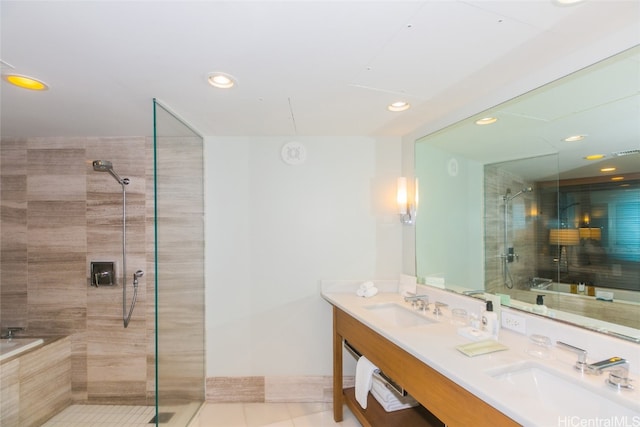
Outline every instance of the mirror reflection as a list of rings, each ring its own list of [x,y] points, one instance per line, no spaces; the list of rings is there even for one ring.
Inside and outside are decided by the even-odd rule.
[[[640,125],[640,48],[636,47],[415,142],[416,175],[420,182],[421,211],[416,224],[416,270],[420,282],[461,292],[482,291],[500,295],[504,304],[640,342]],[[492,125],[478,125],[476,120],[489,117],[497,119]]]

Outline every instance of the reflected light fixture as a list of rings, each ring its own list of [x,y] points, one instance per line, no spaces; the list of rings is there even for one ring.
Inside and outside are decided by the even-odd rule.
[[[602,168],[601,167],[600,172],[612,172],[616,170],[616,168],[614,167],[608,167],[604,168]]]
[[[228,89],[234,86],[237,80],[232,76],[228,74],[220,72],[211,72],[207,77],[209,84],[217,88]]]
[[[493,124],[493,123],[497,122],[498,119],[495,117],[485,117],[475,121],[475,124],[482,126],[485,125]]]
[[[401,223],[407,225],[412,225],[415,223],[415,219],[417,215],[417,211],[419,199],[419,190],[418,181],[417,177],[414,181],[413,195],[414,194],[413,200],[409,200],[409,191],[406,177],[399,177],[397,180],[397,187],[396,200]]]
[[[408,110],[411,106],[408,102],[404,101],[396,101],[387,106],[387,110],[394,112],[400,112]]]
[[[48,90],[48,85],[40,80],[30,77],[18,74],[6,74],[2,76],[6,81],[18,87],[31,90],[38,91],[43,91]]]
[[[611,178],[611,181],[620,181],[624,180],[624,176],[616,176]]]
[[[599,160],[605,157],[605,155],[601,154],[591,154],[593,155],[589,155],[585,157],[584,158],[584,159],[589,160]]]
[[[580,245],[580,235],[578,229],[572,229],[565,228],[561,229],[549,229],[549,245],[557,245],[559,249],[559,257],[553,261],[557,261],[561,271],[568,272],[569,263],[568,252],[569,247]]]

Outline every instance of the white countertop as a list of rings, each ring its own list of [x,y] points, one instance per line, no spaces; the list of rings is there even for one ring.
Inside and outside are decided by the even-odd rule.
[[[455,298],[461,298],[459,308],[471,298],[442,294],[429,298],[432,303],[442,296],[449,298],[449,306],[442,309],[443,315],[437,319],[430,309],[425,315],[438,322],[404,328],[387,324],[365,307],[383,303],[396,303],[410,307],[391,286],[380,286],[381,292],[370,298],[358,297],[350,286],[332,286],[323,288],[322,295],[325,300],[344,311],[459,385],[521,424],[528,426],[589,425],[611,425],[640,426],[640,382],[637,375],[631,375],[636,389],[619,391],[605,384],[608,372],[598,376],[583,374],[573,368],[578,356],[570,352],[553,347],[549,351],[550,358],[542,358],[529,355],[530,342],[529,337],[501,328],[498,341],[507,346],[508,350],[473,357],[469,357],[456,350],[455,346],[474,342],[456,333],[459,326],[451,322],[450,309],[456,308]],[[619,420],[589,421],[597,424],[575,424],[583,414],[575,413],[575,408],[562,414],[548,409],[543,394],[537,399],[519,394],[513,385],[492,378],[488,372],[521,362],[531,362],[543,366],[557,376],[578,382],[591,392],[605,397],[629,409]],[[580,403],[586,407],[601,404],[595,398],[592,403],[586,399]],[[621,418],[627,424],[616,424]]]

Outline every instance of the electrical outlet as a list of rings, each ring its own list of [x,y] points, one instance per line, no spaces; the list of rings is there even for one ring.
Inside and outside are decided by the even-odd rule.
[[[502,311],[501,316],[501,323],[503,328],[511,330],[522,334],[526,334],[526,319],[523,317],[506,311]]]

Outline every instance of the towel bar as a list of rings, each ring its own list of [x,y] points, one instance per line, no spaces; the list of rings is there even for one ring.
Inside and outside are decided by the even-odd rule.
[[[381,371],[377,371],[373,375],[381,379],[385,384],[386,388],[397,394],[398,396],[403,397],[407,396],[408,394],[404,389],[387,376]],[[357,360],[363,355],[357,350],[349,343],[345,339],[343,343],[346,350]]]

